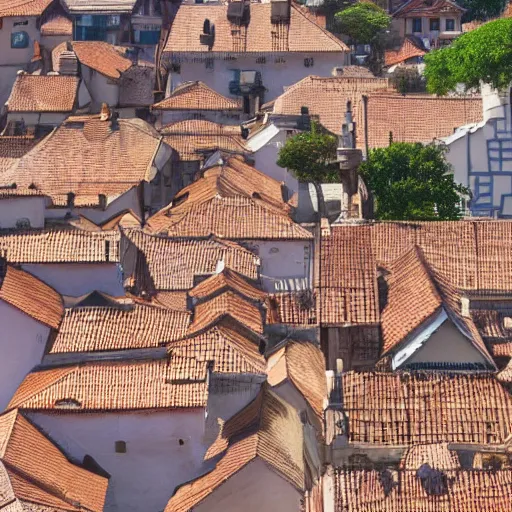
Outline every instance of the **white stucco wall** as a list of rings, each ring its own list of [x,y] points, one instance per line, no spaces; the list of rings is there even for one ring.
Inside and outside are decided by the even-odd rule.
[[[23,65],[29,64],[34,54],[34,41],[39,41],[40,35],[36,25],[37,17],[8,17],[3,19],[3,25],[0,31],[0,65],[20,65],[20,70]],[[17,32],[25,31],[29,37],[28,47],[16,49],[11,47],[11,34]],[[13,26],[17,23],[23,23],[26,22],[28,24]]]
[[[106,103],[110,106],[116,106],[119,101],[119,85],[101,74],[85,65],[81,65],[81,74],[87,88],[92,98],[92,107],[98,109],[102,103]]]
[[[199,80],[226,96],[230,97],[229,88],[229,82],[233,80],[233,70],[240,70],[261,71],[263,85],[267,90],[264,96],[264,102],[272,100],[284,92],[284,87],[289,86],[310,75],[323,76],[327,77],[332,75],[333,68],[345,66],[347,59],[347,54],[341,53],[314,53],[310,54],[304,53],[277,53],[267,56],[265,64],[255,62],[258,56],[249,55],[241,56],[234,60],[225,60],[221,58],[214,60],[213,69],[207,69],[204,62],[185,62],[181,64],[180,74],[172,74],[172,86],[174,87],[185,81]],[[303,61],[307,58],[313,58],[313,67],[305,67]],[[282,58],[286,62],[274,63],[276,58]]]
[[[58,414],[35,412],[29,414],[30,418],[56,441],[71,458],[81,462],[86,454],[94,458],[99,465],[111,475],[105,507],[105,512],[158,512],[163,510],[175,487],[200,475],[205,449],[202,441],[204,420],[204,409],[191,409],[180,411],[144,411],[117,413],[111,412],[93,414],[65,412]],[[115,452],[115,441],[125,441],[127,450],[124,454]]]
[[[0,200],[0,229],[16,228],[17,222],[26,219],[30,222],[30,227],[35,228],[44,228],[45,198],[43,197],[33,196],[35,197],[20,197]]]
[[[31,273],[52,287],[63,295],[78,296],[97,290],[115,296],[119,296],[124,294],[124,290],[122,282],[122,275],[116,263],[80,263],[72,264],[49,263],[47,264],[23,264],[22,268]]]
[[[0,324],[2,328],[2,335],[0,339],[0,412],[4,410],[20,384],[33,367],[40,364],[50,332],[50,328],[44,325],[17,309],[3,301],[0,301]]]
[[[254,166],[259,170],[269,176],[279,181],[284,182],[288,189],[291,197],[294,193],[298,193],[299,187],[299,182],[288,169],[277,166],[277,161],[280,149],[282,148],[287,138],[286,130],[278,130],[280,131],[265,144],[252,154],[255,162]]]
[[[275,291],[275,282],[284,279],[298,282],[304,279],[310,280],[311,272],[312,242],[306,241],[255,241],[247,245],[258,254],[261,260],[260,272],[263,288],[267,291]],[[293,286],[292,282],[289,286]]]
[[[452,322],[448,319],[434,332],[423,346],[406,361],[408,363],[431,362],[460,363],[479,363],[486,364],[486,361],[480,353],[462,333],[457,328]]]
[[[135,187],[123,194],[110,203],[105,210],[98,208],[75,208],[74,211],[77,215],[79,213],[93,222],[98,224],[113,217],[117,214],[128,209],[130,209],[142,219],[142,213],[140,208],[140,204],[137,193],[137,188]]]
[[[300,501],[303,495],[297,489],[278,474],[270,469],[261,459],[257,458],[251,462],[237,473],[226,481],[204,500],[191,510],[195,512],[238,512],[242,511],[247,512],[296,512],[301,510]]]

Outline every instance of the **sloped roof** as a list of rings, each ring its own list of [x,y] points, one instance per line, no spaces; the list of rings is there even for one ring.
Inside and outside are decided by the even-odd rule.
[[[0,416],[0,479],[2,490],[0,509],[17,510],[32,510],[32,506],[41,506],[41,510],[64,511],[84,511],[99,512],[103,510],[108,483],[107,479],[71,463],[60,449],[18,411],[14,410]],[[9,508],[15,502],[19,508]]]
[[[342,375],[344,409],[348,419],[348,438],[350,443],[369,443],[375,445],[408,445],[449,442],[472,444],[501,444],[512,432],[512,398],[492,375],[464,374],[451,374],[431,372],[359,373],[349,372]]]
[[[248,299],[255,300],[263,300],[267,294],[255,286],[255,284],[249,283],[243,276],[232,270],[226,267],[220,272],[215,274],[201,282],[189,291],[189,296],[201,300],[206,299],[227,290],[233,291]]]
[[[385,62],[385,66],[392,66],[406,61],[411,58],[424,56],[427,52],[424,48],[422,48],[415,43],[410,37],[406,37],[401,45],[400,49],[396,50],[386,50],[384,58]]]
[[[0,17],[36,16],[40,16],[52,2],[54,0],[0,0]]]
[[[50,353],[89,352],[113,350],[122,350],[160,347],[171,341],[184,337],[190,320],[190,315],[185,312],[180,312],[138,301],[128,306],[91,306],[77,307],[66,309],[64,318],[58,334],[50,349]]]
[[[427,142],[450,135],[459,127],[467,124],[480,122],[483,118],[482,98],[478,97],[441,97],[425,94],[412,94],[402,95],[396,92],[375,92],[368,95],[368,143],[370,148],[385,147],[389,145],[391,132],[393,141],[398,142]],[[360,144],[364,143],[364,133],[360,130],[358,136]],[[360,124],[360,129],[365,125]]]
[[[8,303],[34,319],[54,329],[58,329],[64,312],[63,302],[61,296],[52,288],[31,274],[22,270],[19,270],[10,265],[3,265],[0,289],[0,299]]]
[[[264,385],[257,398],[241,411],[224,423],[217,439],[206,454],[210,458],[225,452],[212,471],[180,487],[167,504],[165,512],[186,512],[192,509],[213,493],[228,479],[257,457],[261,458],[270,468],[301,492],[304,488],[305,472],[303,454],[303,438],[302,425],[295,409],[277,396]]]
[[[353,118],[357,121],[357,125],[363,127],[363,120],[362,95],[376,90],[389,88],[389,80],[381,78],[364,76],[360,77],[328,77],[308,76],[290,87],[281,95],[274,100],[273,114],[301,115],[301,107],[307,106],[311,115],[319,117],[319,122],[332,133],[339,134],[345,118],[347,101],[352,101]],[[358,137],[358,142],[361,146],[364,142],[362,137]]]
[[[381,512],[432,512],[470,512],[481,510],[498,512],[512,508],[512,470],[488,471],[455,470],[441,473],[447,483],[445,491],[431,492],[428,486],[424,486],[416,471],[405,470],[389,474],[390,479],[386,479],[381,471],[346,470],[339,468],[334,475],[334,512],[365,512],[369,510]]]
[[[37,144],[41,139],[29,136],[0,136],[0,179],[3,181],[2,173],[14,164]]]
[[[255,52],[344,52],[349,50],[345,44],[319,25],[299,8],[292,3],[291,8],[291,16],[289,25],[272,25],[271,20],[271,8],[269,4],[250,4],[250,21],[247,27],[243,26],[234,26],[227,19],[227,5],[181,5],[172,24],[167,42],[163,51],[173,53],[205,52],[212,53],[225,52],[234,53]],[[203,25],[205,18],[215,25],[215,37],[213,46],[210,52],[206,46],[200,44],[200,35],[203,31]]]
[[[103,121],[97,116],[85,116],[81,118],[70,117],[59,127],[3,174],[2,179],[4,183],[15,183],[19,186],[33,186],[52,198],[55,204],[65,206],[68,201],[68,193],[73,192],[75,196],[74,202],[75,206],[94,206],[100,203],[100,194],[110,197],[122,194],[143,181],[149,181],[155,155],[161,144],[161,139],[153,128],[141,119],[119,119],[113,130],[110,120]]]
[[[355,226],[332,226],[329,233],[324,233],[319,258],[321,268],[319,284],[320,290],[320,318],[322,324],[376,324],[379,320],[377,293],[377,263],[389,264],[416,245],[420,248],[430,269],[445,278],[456,291],[509,292],[512,288],[512,221],[447,221],[443,222],[384,222]]]
[[[304,301],[302,297],[302,292],[283,292],[285,293],[270,294],[266,300],[267,312],[267,324],[287,324],[297,326],[310,327],[318,325],[317,312],[317,294],[312,292],[310,304],[309,299]]]
[[[70,43],[63,42],[52,50],[52,59],[54,63],[54,69],[56,69],[56,64],[61,53],[67,50],[69,45],[76,55],[79,62],[88,67],[113,80],[119,79],[123,72],[127,71],[132,65],[132,61],[126,57],[126,48],[115,46],[105,42],[99,41],[74,41]]]
[[[63,13],[57,13],[52,15],[47,18],[42,22],[40,31],[42,36],[50,36],[63,35],[72,37],[73,31],[73,22],[68,16]]]
[[[161,131],[164,141],[178,153],[180,160],[187,161],[200,161],[204,160],[205,153],[220,150],[226,151],[230,153],[241,154],[249,153],[241,136],[240,126],[230,126],[219,124],[204,120],[184,120],[164,126]]]
[[[288,341],[285,346],[269,357],[267,366],[268,382],[272,387],[278,386],[287,380],[291,382],[303,396],[321,422],[323,418],[324,405],[327,401],[326,365],[324,355],[318,346],[312,342],[302,341]]]
[[[425,444],[412,446],[407,449],[401,460],[400,465],[401,469],[412,470],[418,470],[424,464],[428,464],[431,468],[443,471],[460,469],[461,465],[456,452],[449,449],[449,443],[439,443],[435,444]]]
[[[222,261],[225,265],[252,280],[256,280],[258,276],[259,259],[255,254],[235,243],[218,239],[198,240],[174,239],[147,234],[139,230],[124,230],[125,238],[136,247],[139,253],[140,265],[141,269],[140,274],[147,268],[151,280],[156,290],[167,291],[189,290],[194,287],[196,276],[212,275],[216,272],[218,263]],[[136,280],[141,279],[143,275],[136,275]]]
[[[192,358],[212,364],[212,371],[218,373],[234,373],[239,374],[248,373],[265,374],[265,361],[259,350],[258,344],[253,339],[249,339],[245,330],[240,328],[236,323],[225,318],[205,331],[188,338],[168,344],[168,352],[171,356],[175,355],[179,357]]]
[[[38,231],[33,230],[0,235],[0,250],[8,262],[17,264],[36,263],[99,263],[110,262],[114,263],[119,261],[119,232],[93,232],[70,230]]]
[[[186,82],[180,85],[173,90],[170,96],[153,105],[152,110],[195,110],[218,111],[241,110],[242,107],[240,102],[222,95],[209,87],[203,81],[194,81],[192,82]]]
[[[228,290],[195,306],[194,319],[190,325],[188,330],[189,334],[200,332],[227,317],[234,319],[242,325],[259,334],[263,333],[263,317],[261,309],[253,303]]]
[[[30,373],[22,383],[9,404],[8,409],[17,408],[30,410],[99,411],[114,411],[164,408],[165,409],[205,407],[207,398],[207,364],[191,359],[174,357],[169,360],[163,359],[157,360],[92,362],[79,365],[43,370]]]
[[[455,2],[451,0],[434,0],[427,2],[424,0],[410,0],[401,6],[393,13],[393,17],[409,17],[417,15],[444,14],[451,12],[455,12],[464,13],[466,10]]]
[[[64,5],[70,12],[75,13],[118,13],[122,12],[127,13],[131,13],[136,3],[136,0],[62,0]]]
[[[78,77],[55,75],[39,75],[19,74],[16,78],[6,105],[8,112],[46,112],[65,113],[72,112],[75,106],[79,83]]]
[[[311,239],[313,235],[292,220],[289,215],[291,209],[282,199],[281,184],[233,157],[225,166],[215,167],[207,170],[202,178],[180,191],[170,205],[164,208],[148,219],[148,227],[155,232],[165,232],[170,236],[193,237],[205,237],[213,235],[230,239]]]

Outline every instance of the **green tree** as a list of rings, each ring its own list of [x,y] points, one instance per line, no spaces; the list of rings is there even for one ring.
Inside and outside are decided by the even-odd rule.
[[[485,20],[499,16],[503,11],[508,0],[460,0],[459,4],[467,10],[463,17],[464,21],[471,21],[476,19],[481,20]]]
[[[425,72],[427,83],[427,90],[432,93],[443,95],[452,90],[459,84],[463,84],[467,89],[479,86],[481,81],[490,84],[494,87],[500,89],[508,87],[512,80],[512,18],[496,20],[488,23],[471,32],[464,34],[457,39],[448,47],[432,51],[424,57],[426,65]]]
[[[319,201],[319,212],[321,216],[325,216],[324,200],[321,183],[334,183],[339,182],[339,168],[336,162],[336,150],[338,145],[336,137],[328,133],[319,125],[312,123],[310,131],[303,132],[289,138],[281,149],[276,164],[291,171],[300,182],[313,182]]]
[[[377,36],[388,28],[391,22],[391,18],[384,10],[373,3],[369,2],[359,2],[337,13],[336,18],[340,32],[359,44],[370,44],[374,42]]]
[[[460,218],[461,214],[459,206],[461,195],[467,196],[471,193],[467,188],[454,182],[451,165],[445,160],[446,147],[432,144],[424,145],[417,143],[392,143],[389,147],[371,150],[368,161],[362,164],[360,171],[368,186],[374,194],[376,205],[375,217],[382,220],[455,220]]]
[[[303,132],[289,138],[281,149],[278,157],[277,164],[281,167],[289,169],[299,181],[306,182],[320,183],[335,182],[339,181],[339,169],[336,163],[336,151],[338,143],[336,137],[328,133],[315,123],[312,123],[310,131]]]

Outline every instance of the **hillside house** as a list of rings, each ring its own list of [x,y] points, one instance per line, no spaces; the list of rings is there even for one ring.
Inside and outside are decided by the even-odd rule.
[[[105,510],[118,511],[162,510],[175,487],[198,476],[206,449],[203,444],[205,410],[207,401],[207,364],[190,358],[173,357],[169,362],[165,359],[115,362],[109,361],[43,369],[29,375],[19,388],[9,407],[18,408],[62,446],[73,460],[80,462],[92,459],[111,475],[105,505]]]
[[[462,33],[462,24],[461,20],[464,13],[465,9],[452,0],[409,0],[397,8],[392,14],[392,26],[398,33],[401,38],[411,35],[419,37],[427,48],[436,48],[448,44]]]
[[[59,328],[63,314],[63,306],[61,297],[54,289],[47,285],[31,274],[7,264],[4,259],[1,264],[0,299],[0,320],[4,328],[4,334],[0,341],[0,349],[3,355],[0,361],[0,411],[3,411],[27,374],[36,366],[40,364],[49,340]]]
[[[183,82],[199,80],[223,95],[242,100],[244,113],[254,114],[264,102],[273,99],[283,92],[283,87],[291,85],[313,72],[322,76],[331,76],[333,69],[347,65],[349,50],[346,45],[319,25],[306,9],[293,2],[272,1],[267,3],[232,2],[225,5],[181,5],[172,23],[162,57],[169,71],[168,93]]]
[[[119,233],[110,231],[98,232],[89,232],[65,229],[67,230],[37,230],[6,233],[0,236],[0,250],[8,262],[20,266],[24,270],[37,277],[63,295],[78,297],[96,290],[115,296],[124,295],[123,277],[119,262]]]
[[[101,115],[73,117],[69,118],[31,151],[23,156],[2,175],[3,185],[36,189],[51,198],[53,204],[45,212],[46,218],[61,219],[81,214],[97,224],[123,211],[132,210],[139,218],[143,218],[145,210],[154,211],[168,203],[170,188],[169,183],[172,171],[172,149],[164,143],[155,130],[141,119],[119,119],[107,107]]]
[[[468,124],[460,127],[451,135],[443,139],[449,150],[446,157],[453,167],[455,180],[460,183],[470,188],[473,196],[469,202],[468,209],[471,214],[481,217],[508,218],[512,217],[512,159],[511,155],[512,147],[512,105],[510,99],[510,91],[504,94],[499,94],[488,87],[483,88],[483,112],[481,122]]]

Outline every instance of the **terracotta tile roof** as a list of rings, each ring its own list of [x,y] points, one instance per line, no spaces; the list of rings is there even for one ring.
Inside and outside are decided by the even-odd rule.
[[[338,469],[334,477],[334,512],[365,512],[369,510],[373,512],[471,512],[479,510],[493,512],[508,510],[512,507],[512,470],[490,471],[447,471],[441,473],[442,481],[446,481],[446,488],[437,490],[429,486],[427,478],[424,484],[415,471],[386,472],[361,470],[355,471]]]
[[[275,25],[271,23],[271,4],[250,4],[250,21],[247,27],[232,25],[227,18],[227,5],[185,5],[180,6],[172,25],[164,51],[171,53],[184,53],[197,52],[204,53],[281,52],[345,52],[349,50],[345,44],[316,23],[299,8],[291,4],[291,16],[289,25],[279,24]],[[206,46],[200,44],[200,35],[203,31],[203,23],[206,18],[215,25],[215,37],[213,46],[210,52]]]
[[[438,97],[425,94],[408,95],[404,96],[396,92],[382,93],[378,92],[368,94],[368,142],[370,148],[388,147],[390,139],[390,131],[395,142],[430,142],[434,139],[448,136],[452,134],[456,128],[467,124],[481,122],[483,117],[482,101],[480,97],[461,98],[457,97]],[[358,141],[361,145],[364,141],[363,124],[359,123]]]
[[[377,262],[388,265],[416,245],[420,248],[430,269],[446,279],[453,288],[459,291],[481,291],[508,292],[512,287],[512,223],[508,221],[457,221],[453,222],[384,222],[358,226],[332,226],[330,234],[325,234],[322,239],[320,255],[321,320],[322,324],[372,324],[378,322],[379,318],[376,288],[376,276]]]
[[[316,301],[317,301],[317,294],[313,292],[311,298],[311,306],[306,299],[305,303],[301,297],[302,292],[297,293],[292,292],[272,294],[268,296],[267,305],[267,324],[286,324],[298,326],[314,326],[318,325]]]
[[[8,100],[6,106],[8,112],[56,112],[65,113],[72,112],[75,106],[79,83],[79,78],[71,76],[49,75],[39,75],[19,74],[14,83]]]
[[[64,313],[64,309],[61,296],[52,288],[31,274],[22,270],[19,270],[10,265],[4,265],[0,287],[0,299],[6,302],[38,321],[54,329],[58,329]]]
[[[489,341],[502,341],[512,338],[512,330],[504,327],[504,318],[508,315],[496,310],[475,310],[470,312],[475,324],[480,332],[483,338]],[[493,351],[496,356],[503,350],[499,348],[501,344],[493,344]],[[512,351],[510,355],[512,356]]]
[[[120,195],[150,178],[152,164],[161,142],[157,132],[141,119],[121,119],[117,121],[118,129],[111,130],[111,122],[100,120],[98,116],[86,116],[82,119],[69,118],[39,144],[5,172],[2,177],[3,183],[15,183],[21,187],[31,185],[52,198],[55,204],[65,206],[70,192],[75,194],[74,206],[97,206],[101,203],[99,195],[104,195],[108,198]]]
[[[343,407],[348,419],[348,435],[350,443],[364,443],[390,445],[409,445],[446,442],[488,444],[501,444],[512,432],[512,398],[492,375],[460,374],[447,374],[430,372],[404,373],[359,373],[349,372],[342,376]]]
[[[163,237],[150,235],[137,230],[125,230],[126,239],[137,248],[141,262],[140,266],[146,268],[155,289],[161,291],[191,290],[194,286],[196,276],[212,275],[216,272],[217,266],[221,261],[228,267],[252,280],[256,280],[258,276],[259,258],[251,252],[235,243],[216,239],[200,240],[171,239]],[[137,274],[136,279],[142,277]]]
[[[425,16],[431,14],[445,14],[452,12],[457,12],[462,13],[466,10],[460,6],[456,2],[449,0],[434,0],[426,3],[425,0],[409,0],[395,11],[393,14],[394,17],[412,17],[417,15],[421,15]]]
[[[17,197],[45,197],[43,193],[39,191],[33,189],[25,188],[0,188],[0,199],[9,199]]]
[[[274,471],[299,490],[303,491],[305,472],[303,454],[303,438],[302,425],[295,409],[275,395],[264,385],[258,397],[241,411],[224,423],[217,439],[207,454],[207,458],[225,452],[212,471],[180,487],[168,503],[165,512],[187,512],[192,510],[230,478],[258,456]]]
[[[194,358],[199,361],[204,361],[212,364],[212,371],[218,373],[234,373],[239,374],[246,373],[265,374],[265,361],[259,350],[258,344],[253,340],[248,338],[245,330],[238,327],[235,322],[225,319],[209,329],[190,338],[177,341],[168,344],[168,351],[170,355],[186,358]]]
[[[156,294],[153,299],[154,303],[161,305],[171,310],[178,311],[188,311],[188,297],[187,292],[183,291],[173,291],[169,292],[163,291]]]
[[[119,232],[101,232],[95,233],[76,230],[56,230],[54,231],[31,231],[0,235],[0,250],[8,262],[17,264],[34,263],[97,263],[110,262],[114,263],[119,261]]]
[[[97,41],[75,41],[71,43],[64,42],[53,49],[52,54],[52,59],[54,63],[54,68],[60,54],[68,49],[68,45],[70,44],[79,62],[83,65],[88,67],[113,80],[119,79],[123,72],[127,71],[132,65],[132,61],[126,57],[126,49],[122,47],[118,47],[105,42]]]
[[[4,184],[4,182],[2,174],[8,169],[37,144],[41,139],[28,136],[0,136],[0,178]]]
[[[352,100],[353,116],[359,125],[363,126],[363,120],[362,95],[381,89],[387,89],[390,82],[386,79],[372,77],[344,77],[328,78],[313,76],[309,76],[288,88],[282,95],[275,99],[273,110],[275,114],[297,115],[301,114],[301,107],[307,106],[311,115],[319,117],[320,123],[332,133],[339,134],[345,118],[347,101]],[[358,137],[359,145],[365,144],[363,138]]]
[[[42,23],[40,31],[42,36],[53,36],[60,35],[68,36],[72,37],[73,31],[73,22],[67,15],[63,14],[56,14],[49,17]]]
[[[187,120],[169,124],[162,128],[161,132],[164,141],[178,153],[180,160],[189,161],[204,160],[205,153],[220,150],[226,151],[230,153],[242,154],[249,153],[241,136],[240,127],[223,125],[204,120]]]
[[[116,13],[120,12],[131,13],[136,3],[136,0],[62,0],[64,5],[70,12],[77,13]]]
[[[232,157],[226,165],[208,169],[200,179],[179,192],[169,206],[164,208],[148,219],[148,227],[155,232],[164,232],[169,236],[192,237],[207,237],[213,235],[230,239],[312,239],[313,235],[300,225],[293,222],[289,215],[291,208],[283,202],[281,184],[237,159]]]
[[[263,300],[267,294],[255,286],[255,284],[248,282],[243,276],[232,270],[226,267],[220,272],[209,277],[194,287],[188,294],[191,297],[199,300],[203,300],[227,290],[232,291],[248,299],[258,301]]]
[[[186,82],[174,89],[170,96],[152,106],[153,110],[194,110],[221,111],[242,110],[240,102],[226,97],[208,87],[204,82],[198,81]]]
[[[413,446],[407,449],[401,460],[400,468],[407,470],[418,470],[424,464],[428,464],[431,468],[443,471],[459,469],[461,466],[456,452],[448,448],[448,443],[439,443],[437,444],[425,444]]]
[[[44,370],[30,373],[20,386],[7,409],[17,408],[30,410],[99,411],[118,411],[125,410],[190,408],[205,407],[207,396],[207,369],[204,363],[188,358],[174,357],[170,359],[114,362],[93,362],[74,366]]]
[[[345,66],[338,71],[338,76],[342,76],[344,78],[375,78],[375,75],[366,67],[358,65],[349,65]]]
[[[372,244],[372,226],[361,226],[356,228],[347,226],[332,227],[331,235],[322,237],[320,251],[320,285],[321,289],[319,307],[321,324],[325,325],[354,324],[377,324],[380,320],[377,285],[377,266]]]
[[[387,302],[382,314],[381,321],[383,344],[383,353],[390,351],[399,344],[416,329],[435,314],[439,312],[443,303],[421,254],[417,248],[413,248],[397,259],[387,268],[391,273],[387,280],[388,289]]]
[[[3,511],[8,501],[28,502],[27,507],[23,506],[11,510],[32,510],[32,503],[45,511],[55,510],[100,512],[103,510],[108,483],[106,478],[99,476],[71,463],[60,449],[18,411],[15,410],[0,416],[0,484],[3,492],[0,507]]]
[[[52,2],[54,0],[0,0],[0,17],[36,16],[40,16]]]
[[[262,312],[259,307],[252,302],[243,298],[231,291],[225,291],[225,292],[195,306],[194,315],[194,320],[190,325],[188,330],[189,334],[198,333],[210,327],[218,322],[222,319],[228,317],[232,319],[256,333],[263,334],[263,317]]]
[[[502,382],[507,383],[512,383],[512,358],[507,365],[497,374],[497,379]]]
[[[140,65],[134,65],[123,72],[119,80],[119,107],[149,107],[154,101],[155,77],[155,68],[150,66]]]
[[[411,58],[424,56],[427,52],[425,49],[419,47],[414,41],[407,37],[406,37],[403,42],[399,50],[386,50],[384,58],[385,62],[385,66],[392,66],[406,61]]]
[[[477,20],[472,20],[472,21],[464,23],[462,23],[462,32],[466,33],[474,30],[480,27],[486,23],[485,21]]]
[[[512,1],[509,1],[506,6],[504,12],[503,12],[501,17],[504,18],[511,18],[512,16]]]
[[[119,307],[80,307],[66,309],[64,318],[58,334],[51,348],[49,353],[87,352],[149,348],[160,347],[171,341],[184,337],[190,320],[190,315],[185,312],[173,311],[163,307],[143,303],[139,301],[130,305]]]
[[[320,421],[323,421],[324,406],[327,402],[326,363],[323,353],[316,344],[305,341],[288,341],[284,347],[277,352],[269,356],[267,365],[268,383],[273,387],[279,386],[288,379],[302,395]]]

